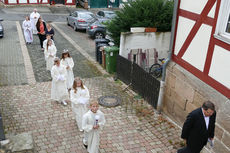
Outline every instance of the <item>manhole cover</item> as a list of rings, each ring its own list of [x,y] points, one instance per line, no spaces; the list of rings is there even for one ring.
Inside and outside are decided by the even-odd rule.
[[[119,97],[115,96],[102,96],[98,98],[99,104],[103,106],[109,107],[113,107],[121,104],[121,99]]]

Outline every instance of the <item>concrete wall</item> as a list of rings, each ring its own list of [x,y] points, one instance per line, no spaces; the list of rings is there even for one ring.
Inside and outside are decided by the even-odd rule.
[[[167,115],[181,126],[182,126],[188,113],[197,108],[201,106],[204,101],[209,100],[216,104],[217,116],[215,134],[214,148],[210,151],[217,153],[230,153],[230,100],[218,92],[213,88],[206,84],[190,73],[174,62],[170,62],[169,66],[167,67],[166,76],[166,91],[164,97],[163,111]]]
[[[168,53],[170,40],[171,32],[147,32],[133,33],[130,32],[126,33],[121,33],[120,45],[120,49],[119,54],[124,57],[127,58],[128,58],[128,53],[129,53],[131,49],[137,49],[141,48],[143,50],[147,49],[151,49],[155,48],[157,49],[159,58],[166,58],[168,57]],[[150,54],[150,57],[153,61],[153,54]],[[151,60],[150,63],[151,65]]]

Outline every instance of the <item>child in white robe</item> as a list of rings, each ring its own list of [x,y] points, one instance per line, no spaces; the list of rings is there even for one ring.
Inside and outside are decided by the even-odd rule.
[[[47,45],[48,40],[51,40],[53,45],[55,46],[55,44],[53,40],[52,40],[50,35],[48,34],[47,33],[46,38],[43,42],[43,47],[46,51]]]
[[[81,81],[78,77],[77,79],[75,79],[73,84],[73,88],[70,92],[70,98],[72,109],[73,112],[77,123],[77,125],[80,131],[83,131],[82,126],[82,119],[83,115],[88,111],[87,105],[88,107],[90,97],[89,92],[86,86],[83,85],[82,80]]]
[[[32,24],[28,16],[26,16],[25,20],[23,22],[22,26],[24,33],[25,40],[27,44],[29,44],[33,42],[33,35],[32,28]]]
[[[65,66],[61,65],[60,63],[60,59],[56,57],[54,60],[54,65],[51,70],[52,83],[51,92],[51,99],[57,101],[57,102],[61,102],[64,104],[62,105],[67,105],[66,101],[68,98],[68,93],[66,85],[66,76],[67,74]]]
[[[98,153],[99,147],[100,137],[99,135],[100,131],[104,125],[105,124],[105,120],[104,113],[99,110],[99,105],[97,101],[94,101],[90,103],[90,109],[85,115],[84,113],[82,124],[83,129],[85,133],[83,140],[83,143],[86,147],[87,145],[87,151],[90,153]]]
[[[74,80],[74,76],[73,71],[74,64],[73,60],[68,51],[69,50],[64,50],[62,54],[61,63],[62,65],[66,66],[67,74],[67,82],[66,80],[68,90],[70,90],[72,88]]]
[[[46,63],[46,69],[50,71],[54,63],[54,59],[56,56],[57,49],[56,49],[55,45],[52,44],[52,40],[48,40],[47,44],[46,49],[44,52]]]

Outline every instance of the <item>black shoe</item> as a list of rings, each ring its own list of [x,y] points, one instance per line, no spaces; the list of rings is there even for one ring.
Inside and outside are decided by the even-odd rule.
[[[83,144],[86,149],[87,149],[88,145]]]

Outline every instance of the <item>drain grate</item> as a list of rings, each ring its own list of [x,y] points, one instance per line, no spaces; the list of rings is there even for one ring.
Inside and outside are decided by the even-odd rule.
[[[117,106],[121,104],[121,99],[119,97],[115,96],[102,96],[98,98],[99,104],[106,107],[113,107]]]

